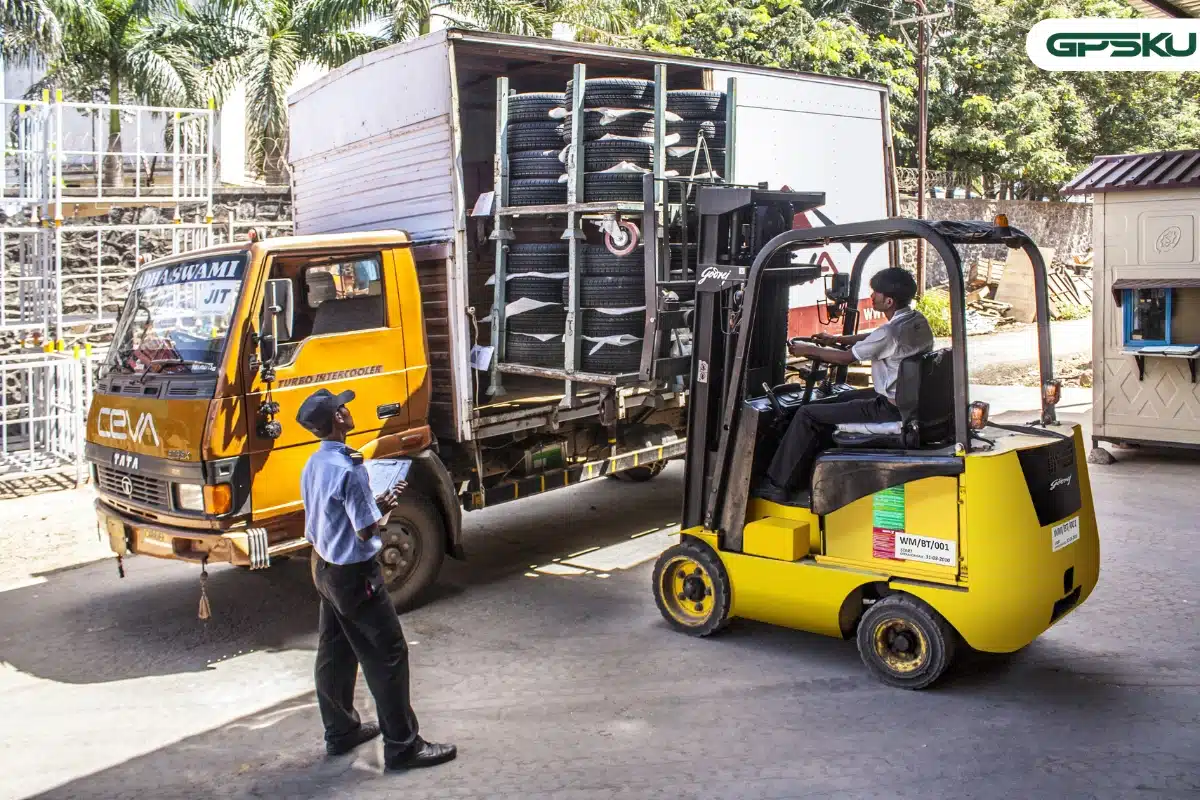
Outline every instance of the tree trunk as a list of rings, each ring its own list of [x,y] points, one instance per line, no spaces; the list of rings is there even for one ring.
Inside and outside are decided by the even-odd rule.
[[[431,22],[432,16],[428,14],[422,17],[419,27],[419,35],[424,35],[431,32]]]
[[[120,111],[115,107],[119,104],[120,92],[120,79],[117,67],[113,64],[110,68],[109,84],[109,102],[114,107],[109,110],[108,135],[108,142],[104,159],[103,175],[102,179],[105,186],[112,187],[118,187],[122,185],[123,179],[123,171],[121,137],[121,126]]]
[[[264,180],[269,186],[290,186],[290,173],[288,169],[286,147],[279,139],[271,138],[264,142],[263,161],[262,167]]]

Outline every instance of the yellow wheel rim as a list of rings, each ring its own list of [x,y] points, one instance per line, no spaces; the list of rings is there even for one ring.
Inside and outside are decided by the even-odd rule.
[[[680,555],[671,559],[664,567],[659,588],[664,605],[670,615],[681,624],[688,626],[700,626],[710,618],[716,607],[712,577],[703,565],[688,556]]]
[[[897,617],[883,620],[876,624],[874,632],[874,647],[877,658],[891,671],[898,674],[910,674],[922,668],[928,663],[929,657],[928,639],[920,628],[905,619]]]

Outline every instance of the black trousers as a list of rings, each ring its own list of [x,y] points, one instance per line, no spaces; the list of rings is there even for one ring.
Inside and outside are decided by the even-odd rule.
[[[354,693],[359,664],[376,703],[385,749],[385,758],[389,761],[408,752],[417,740],[418,723],[410,704],[410,687],[407,644],[396,612],[386,592],[380,566],[375,560],[349,565],[333,565],[321,559],[314,548],[312,558],[313,581],[320,596],[319,635],[315,672],[318,703],[328,743],[344,742],[359,728],[361,721],[354,707]]]
[[[783,438],[770,463],[767,474],[771,481],[777,485],[791,489],[808,490],[814,462],[821,448],[827,447],[835,425],[845,423],[863,423],[901,421],[900,411],[886,398],[871,388],[844,392],[827,399],[803,406],[795,413]]]

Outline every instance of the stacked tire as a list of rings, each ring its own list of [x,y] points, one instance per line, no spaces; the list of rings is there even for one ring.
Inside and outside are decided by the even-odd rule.
[[[579,293],[581,345],[580,371],[597,374],[626,374],[637,372],[640,367],[645,321],[644,253],[641,247],[624,256],[612,254],[604,245],[582,245],[579,249]],[[624,336],[637,338],[626,344],[606,342],[596,350],[599,339]],[[562,303],[567,304],[569,287],[562,286]],[[630,308],[640,308],[635,311],[624,311]]]
[[[565,167],[560,158],[562,147],[559,122],[551,117],[553,110],[562,108],[566,98],[562,93],[540,92],[511,95],[508,101],[509,194],[507,204],[513,206],[565,204],[567,196],[566,184],[560,179],[565,173]]]
[[[667,132],[679,134],[680,139],[672,149],[676,152],[668,158],[667,169],[677,172],[680,177],[689,178],[695,175],[705,175],[711,172],[723,177],[726,155],[727,134],[726,127],[726,96],[723,92],[695,90],[679,90],[667,92],[667,109],[683,119],[681,121],[668,123]],[[707,151],[699,148],[702,140]],[[681,152],[680,148],[687,148],[687,152]]]
[[[620,78],[598,78],[585,81],[583,101],[584,113],[583,127],[585,162],[583,202],[641,201],[643,194],[643,172],[611,170],[624,162],[647,171],[651,169],[653,148],[649,141],[654,133],[654,82],[645,80]],[[570,145],[573,135],[573,115],[567,114],[562,133],[564,141]],[[574,89],[573,81],[569,81],[565,97],[570,104]]]
[[[565,330],[566,314],[562,296],[567,281],[562,276],[568,271],[568,245],[564,242],[546,243],[517,243],[509,246],[507,260],[506,305],[521,299],[527,299],[546,304],[506,318],[505,362],[537,367],[562,368],[564,352],[562,336]]]

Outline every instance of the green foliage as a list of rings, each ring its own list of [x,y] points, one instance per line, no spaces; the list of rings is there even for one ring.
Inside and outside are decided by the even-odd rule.
[[[951,335],[951,326],[950,303],[948,293],[938,290],[931,290],[925,292],[916,303],[915,308],[926,317],[930,324],[931,329],[935,337],[947,337]]]
[[[1090,317],[1092,313],[1091,306],[1081,304],[1063,303],[1056,306],[1054,318],[1060,320],[1072,320],[1085,319]]]

